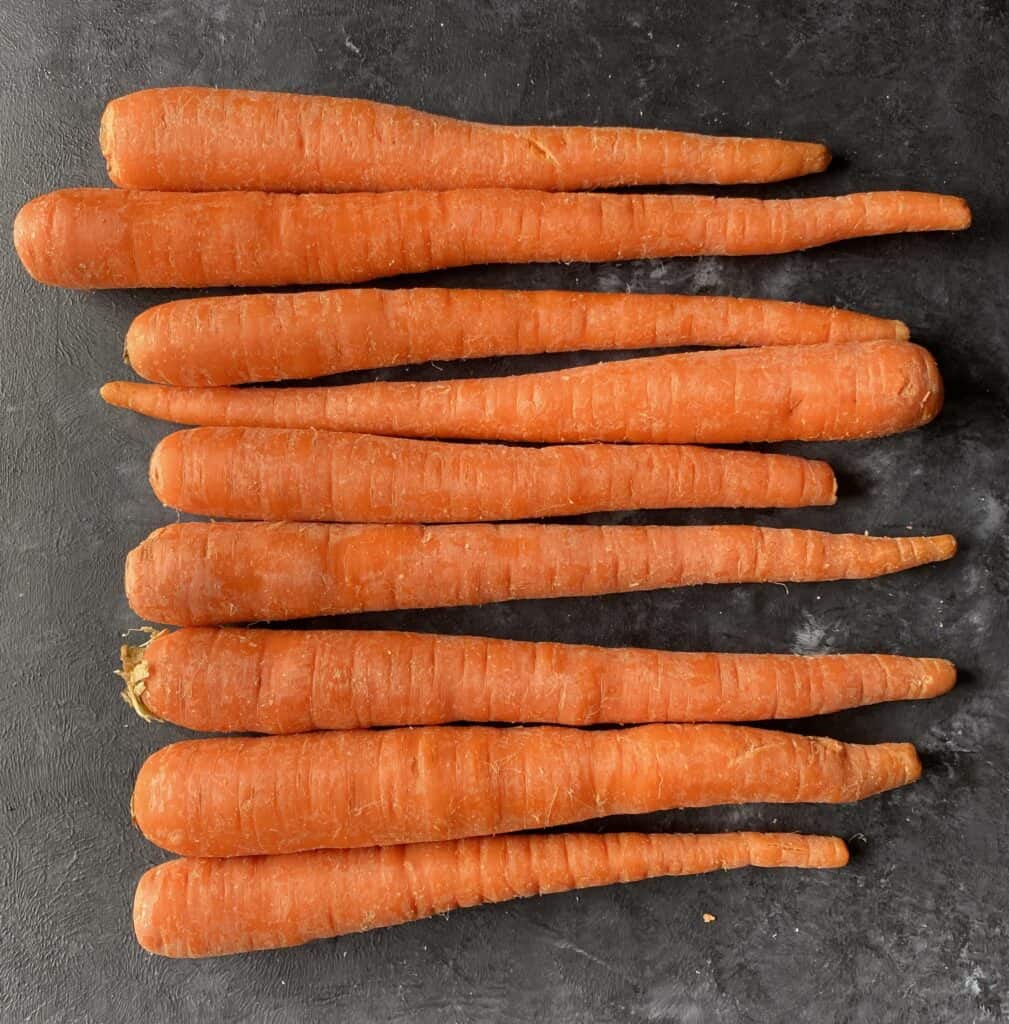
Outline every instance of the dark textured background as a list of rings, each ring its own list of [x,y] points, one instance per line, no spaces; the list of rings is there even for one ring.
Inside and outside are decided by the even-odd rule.
[[[0,392],[2,399],[0,639],[0,1018],[4,1021],[676,1021],[981,1021],[1009,1019],[1007,940],[1007,564],[1007,226],[1005,207],[1009,20],[1003,3],[545,3],[538,0],[392,3],[6,0],[0,6],[0,149],[3,223],[33,194],[60,186],[106,183],[96,129],[106,99],[148,85],[194,83],[354,94],[487,121],[616,123],[827,140],[838,157],[826,176],[750,192],[786,195],[914,186],[966,194],[976,214],[969,234],[866,240],[806,254],[756,259],[705,259],[595,267],[479,268],[430,276],[429,283],[732,293],[835,303],[903,318],[940,359],[950,397],[939,423],[892,440],[807,449],[832,460],[844,480],[837,509],[748,515],[626,515],[616,521],[742,521],[882,532],[956,530],[963,549],[954,563],[868,583],[711,589],[360,618],[360,624],[538,639],[736,650],[876,650],[952,656],[963,669],[960,689],[930,704],[877,707],[802,724],[806,729],[852,740],[912,739],[928,767],[920,784],[855,806],[719,809],[658,815],[634,825],[663,829],[787,827],[853,836],[853,866],[831,875],[750,872],[639,884],[477,910],[296,950],[206,962],[167,962],[140,953],[128,916],[134,880],[161,855],[130,827],[126,802],[141,759],[179,733],[140,722],[118,699],[112,664],[121,633],[134,625],[119,580],[126,550],[168,518],[145,485],[146,457],[166,428],[101,406],[98,385],[122,373],[120,342],[131,316],[165,295],[61,293],[30,282],[7,245],[0,252]],[[464,373],[515,369],[516,360],[463,368]]]

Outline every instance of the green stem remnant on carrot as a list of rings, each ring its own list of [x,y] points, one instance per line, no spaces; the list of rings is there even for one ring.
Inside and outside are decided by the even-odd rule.
[[[501,189],[325,195],[295,195],[254,192],[125,192],[113,189],[70,189],[41,196],[24,205],[14,223],[14,242],[25,268],[42,283],[78,288],[191,287],[347,283],[458,266],[493,263],[605,261],[705,255],[755,255],[796,251],[850,238],[911,231],[958,230],[970,225],[970,210],[960,198],[925,193],[888,192],[783,200],[763,200],[703,196],[534,192]]]
[[[798,718],[887,701],[928,698],[947,692],[955,684],[955,666],[941,659],[852,654],[814,656],[670,652],[381,631],[310,631],[192,628],[159,634],[144,647],[123,647],[123,675],[134,706],[147,715],[198,731],[284,733],[459,722],[553,723],[573,726],[660,722],[755,721]]]
[[[311,430],[207,427],[173,433],[158,443],[150,462],[150,483],[163,504],[189,513],[224,519],[377,523],[429,523],[514,520],[615,510],[690,507],[796,507],[834,504],[837,484],[828,464],[789,456],[672,445],[563,445],[541,448],[436,442]]]
[[[315,940],[399,924],[476,905],[663,876],[680,876],[745,867],[826,869],[843,867],[848,862],[848,850],[840,838],[776,833],[674,834],[600,834],[572,834],[501,836],[393,847],[311,852],[265,857],[174,860],[151,869],[138,882],[132,919],[139,944],[149,952],[171,957],[206,957],[293,946]]]
[[[398,436],[560,443],[587,441],[710,444],[796,440],[840,440],[882,436],[921,426],[937,416],[943,401],[942,378],[929,352],[906,342],[878,341],[860,343],[687,353],[606,362],[568,370],[492,378],[457,379],[439,382],[375,382],[335,387],[279,388],[179,388],[128,382],[110,382],[100,390],[106,402],[157,418],[191,425],[312,428]]]
[[[517,599],[582,596],[713,583],[800,582],[874,577],[949,558],[957,550],[954,537],[878,537],[744,526],[583,526],[515,524],[497,525],[336,525],[279,523],[179,523],[158,529],[128,555],[124,580],[129,604],[142,619],[178,626],[281,620],[382,610],[473,605]]]
[[[670,346],[748,347],[876,340],[908,340],[908,329],[903,323],[845,310],[782,301],[705,296],[420,288],[416,289],[354,289],[209,297],[177,300],[149,308],[134,320],[126,336],[126,358],[137,374],[157,383],[187,386],[217,386],[288,379],[306,379],[354,370],[434,361],[582,350],[612,350]]]
[[[285,736],[188,740],[170,745],[153,753],[140,769],[131,799],[135,822],[150,841],[174,853],[190,856],[232,856],[374,846],[453,839],[551,827],[610,815],[646,813],[674,808],[747,803],[852,802],[917,780],[922,769],[913,746],[906,743],[859,745],[735,725],[643,725],[625,729],[587,730],[550,726],[517,727],[449,726],[311,733]]]

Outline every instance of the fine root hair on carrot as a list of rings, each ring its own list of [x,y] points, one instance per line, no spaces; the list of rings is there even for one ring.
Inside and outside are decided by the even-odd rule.
[[[744,832],[705,835],[620,833],[501,836],[383,848],[312,852],[264,857],[174,860],[151,869],[139,881],[133,907],[134,932],[141,946],[149,952],[170,957],[207,957],[294,946],[315,940],[395,925],[471,906],[665,876],[681,876],[748,867],[771,868],[833,869],[845,866],[849,854],[842,839],[826,836]]]
[[[933,698],[952,689],[956,670],[948,660],[873,654],[790,655],[674,652],[381,631],[190,628],[161,634],[144,648],[123,647],[123,675],[143,714],[202,732],[286,733],[464,722],[553,723],[574,726],[660,722],[733,722],[799,718],[887,701]]]
[[[132,382],[110,382],[100,390],[104,401],[148,416],[189,425],[310,428],[405,437],[559,443],[600,442],[667,444],[726,444],[799,440],[846,440],[883,436],[923,426],[934,418],[943,406],[943,382],[935,361],[925,349],[905,342],[880,341],[686,353],[620,360],[553,372],[429,382],[374,382],[334,387],[247,388],[179,388]]]
[[[208,427],[173,433],[160,442],[151,457],[149,476],[154,493],[166,505],[189,513],[224,519],[377,523],[441,523],[527,519],[625,509],[692,507],[797,507],[834,504],[837,484],[829,465],[789,456],[672,445],[563,445],[544,448],[448,443],[311,430]]]
[[[84,289],[162,287],[264,286],[355,283],[402,274],[487,263],[590,262],[706,255],[758,255],[796,251],[852,238],[914,231],[959,230],[970,225],[970,210],[961,198],[924,193],[884,192],[797,199],[769,200],[680,195],[564,193],[499,189],[298,195],[257,192],[151,192],[108,189],[69,189],[34,198],[19,211],[14,224],[14,245],[28,273],[43,283]]]
[[[111,180],[123,188],[207,191],[235,189],[289,192],[349,192],[496,186],[568,191],[623,185],[678,184],[728,184],[776,181],[822,171],[831,160],[827,148],[818,143],[762,138],[725,137],[630,127],[502,126],[463,121],[398,106],[359,99],[192,87],[172,87],[137,91],[109,102],[101,119],[100,142]]]
[[[446,840],[551,827],[610,815],[649,813],[667,809],[743,803],[835,803],[855,801],[916,781],[922,769],[913,745],[903,743],[860,745],[736,725],[663,725],[590,731],[546,725],[526,727],[439,726],[404,729],[317,732],[288,736],[186,740],[151,754],[137,776],[132,803],[135,821],[148,840],[174,853],[190,856],[241,856]]]
[[[336,525],[277,523],[177,523],[157,530],[128,555],[124,582],[130,606],[142,619],[179,626],[271,621],[382,610],[473,605],[517,599],[582,596],[713,583],[802,582],[875,577],[952,557],[957,547],[953,536],[887,537],[743,526],[581,526],[521,524],[490,525]]]
[[[427,362],[564,351],[634,349],[668,346],[751,347],[909,339],[904,323],[846,310],[781,301],[711,296],[419,288],[415,289],[353,289],[208,297],[177,300],[151,307],[134,319],[125,338],[126,359],[136,373],[152,382],[183,386],[220,386],[288,379],[306,379],[354,370]]]

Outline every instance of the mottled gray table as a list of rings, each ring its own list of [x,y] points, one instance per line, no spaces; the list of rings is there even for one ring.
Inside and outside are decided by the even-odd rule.
[[[61,293],[29,282],[8,245],[0,253],[2,437],[0,619],[0,1018],[4,1021],[738,1021],[983,1021],[1009,1018],[1007,940],[1007,548],[1007,222],[1005,214],[1009,20],[1003,3],[662,3],[426,2],[6,0],[0,8],[2,221],[32,194],[63,185],[105,183],[96,125],[107,98],[148,84],[203,83],[361,95],[488,121],[618,123],[826,139],[839,157],[824,177],[748,192],[781,196],[917,186],[966,194],[977,220],[969,234],[867,240],[780,258],[683,260],[613,266],[479,268],[430,276],[438,284],[661,290],[770,296],[834,303],[905,318],[939,358],[950,392],[942,419],[925,430],[883,441],[807,448],[834,461],[844,486],[837,509],[733,515],[680,513],[608,517],[619,522],[742,521],[883,532],[956,530],[963,548],[955,562],[869,583],[716,589],[366,617],[354,623],[535,639],[734,650],[901,651],[952,656],[963,670],[960,688],[937,702],[854,711],[800,726],[851,740],[913,739],[928,766],[920,784],[855,806],[719,809],[658,815],[632,824],[665,829],[767,827],[826,830],[854,838],[851,869],[830,876],[755,872],[655,882],[477,910],[288,952],[205,962],[166,962],[140,953],[128,916],[135,878],[160,855],[130,827],[126,802],[140,760],[178,732],[146,725],[118,700],[113,661],[120,634],[134,624],[119,583],[125,551],[167,518],[145,484],[146,457],[166,428],[101,406],[99,383],[121,374],[120,341],[131,316],[163,295]],[[458,372],[500,372],[520,365],[504,359]],[[448,371],[424,366],[398,375],[426,379]]]

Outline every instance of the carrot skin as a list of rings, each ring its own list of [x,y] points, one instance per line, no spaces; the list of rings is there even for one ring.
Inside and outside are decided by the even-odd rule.
[[[471,605],[518,599],[589,595],[715,583],[824,581],[878,576],[953,557],[957,545],[953,537],[875,537],[744,526],[586,526],[505,524],[421,526],[225,523],[175,523],[155,531],[126,558],[125,587],[130,606],[142,619],[177,626],[272,621],[383,610]]]
[[[724,184],[775,181],[821,171],[829,164],[830,154],[821,144],[770,139],[731,138],[647,129],[595,127],[500,126],[463,121],[397,106],[358,99],[175,86],[132,93],[109,102],[102,116],[100,139],[111,179],[123,188],[183,190],[260,190],[286,192],[333,192],[496,187],[570,191],[620,185],[704,183]]]
[[[192,628],[159,635],[144,647],[123,647],[123,673],[131,702],[144,714],[198,731],[282,734],[312,731],[466,722],[553,723],[572,726],[661,722],[731,722],[798,718],[886,701],[931,698],[946,692],[955,684],[955,666],[942,659],[850,654],[814,656],[672,652],[379,631],[304,631]]]
[[[288,736],[188,740],[164,747],[149,757],[139,771],[132,798],[133,819],[150,842],[185,856],[241,856],[446,840],[551,827],[610,815],[647,813],[674,808],[747,803],[852,802],[917,780],[922,769],[912,744],[857,745],[735,725],[645,725],[613,730],[585,730],[543,725],[527,727],[441,726],[373,731],[319,732]]]
[[[137,374],[153,382],[192,387],[232,385],[288,379],[305,379],[356,370],[421,362],[582,350],[611,350],[671,346],[767,346],[909,339],[904,323],[839,309],[771,300],[705,296],[420,288],[416,289],[358,289],[224,296],[177,300],[148,308],[133,321],[126,336],[126,359]]]
[[[837,485],[829,465],[795,457],[682,446],[567,445],[536,449],[497,445],[468,445],[308,430],[209,427],[177,432],[160,441],[151,458],[149,477],[154,492],[164,504],[189,513],[227,519],[377,523],[442,523],[525,519],[623,509],[691,507],[797,507],[834,504]]]
[[[150,869],[140,879],[134,900],[133,921],[138,943],[149,952],[170,957],[209,957],[284,947],[408,922],[470,906],[664,876],[680,876],[746,867],[827,869],[843,867],[849,859],[846,845],[837,837],[767,833],[731,833],[710,835],[617,833],[599,834],[565,834],[486,837],[394,847],[311,852],[263,857],[173,860]]]
[[[131,382],[110,382],[100,390],[105,402],[153,417],[191,425],[308,428],[408,437],[560,443],[595,441],[664,444],[724,444],[794,440],[842,440],[882,436],[918,427],[934,419],[943,405],[943,383],[934,359],[925,349],[903,342],[876,342],[688,353],[622,360],[554,372],[436,382],[376,382],[336,387],[278,388],[178,388]]]
[[[40,282],[74,288],[203,287],[351,283],[451,267],[493,263],[604,261],[706,255],[756,255],[796,251],[851,238],[911,231],[958,230],[969,226],[971,212],[961,198],[924,193],[894,192],[783,200],[761,200],[702,196],[531,192],[500,189],[324,195],[293,195],[256,192],[126,192],[113,189],[70,189],[34,198],[19,211],[14,226],[14,243],[24,266]]]

